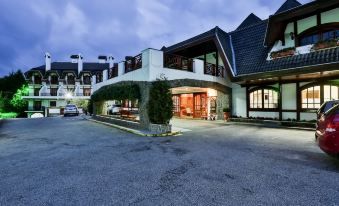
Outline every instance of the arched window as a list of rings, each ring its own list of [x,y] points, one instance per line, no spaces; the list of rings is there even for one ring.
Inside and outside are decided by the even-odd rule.
[[[316,109],[320,108],[321,104],[326,101],[339,99],[339,87],[336,85],[331,84],[327,83],[328,84],[314,85],[304,86],[301,91],[301,108],[304,109]]]
[[[307,45],[314,44],[320,41],[325,41],[330,40],[339,39],[339,24],[337,23],[330,23],[328,24],[323,24],[323,25],[310,28],[298,35],[298,46],[303,46]]]
[[[253,90],[249,93],[249,97],[250,101],[249,103],[250,109],[277,109],[278,107],[278,93],[275,89],[271,88],[260,88],[262,89],[257,89]]]

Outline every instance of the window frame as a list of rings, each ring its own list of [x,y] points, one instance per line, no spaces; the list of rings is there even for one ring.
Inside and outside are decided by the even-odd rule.
[[[247,99],[248,99],[247,103],[248,111],[266,111],[275,112],[279,111],[280,107],[280,94],[279,89],[271,86],[265,86],[263,87],[255,87],[251,89],[248,90]],[[265,103],[264,98],[265,92],[263,91],[267,90],[272,91],[277,93],[277,107],[275,108],[265,108]],[[256,91],[261,91],[261,108],[252,108],[251,105],[251,93],[255,92]]]
[[[338,92],[339,92],[339,82],[330,81],[327,81],[323,82],[318,82],[306,84],[302,86],[299,87],[298,90],[297,98],[299,98],[299,104],[296,106],[298,107],[300,112],[312,112],[316,111],[321,107],[317,108],[303,108],[302,97],[302,91],[303,91],[309,88],[319,86],[320,88],[320,107],[325,101],[325,97],[324,90],[325,86],[334,86],[338,87]],[[339,93],[338,93],[338,97],[339,97]],[[331,94],[330,95],[331,97]]]
[[[338,29],[339,31],[339,23],[328,23],[312,27],[304,31],[297,35],[296,47],[301,46],[301,40],[306,37],[314,35],[317,35],[318,37],[318,42],[323,40],[323,34],[327,32],[334,31],[335,33]],[[305,44],[304,46],[306,46]]]

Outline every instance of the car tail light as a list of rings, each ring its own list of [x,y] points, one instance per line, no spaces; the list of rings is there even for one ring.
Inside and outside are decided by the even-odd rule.
[[[334,114],[336,115],[332,115],[326,119],[326,123],[327,121],[325,132],[331,133],[332,132],[336,132],[338,130],[339,132],[339,114]]]

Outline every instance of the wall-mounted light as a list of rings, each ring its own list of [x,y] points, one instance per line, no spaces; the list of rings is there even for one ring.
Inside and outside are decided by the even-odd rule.
[[[290,32],[291,41],[292,40],[296,39],[295,38],[295,36],[294,32]]]

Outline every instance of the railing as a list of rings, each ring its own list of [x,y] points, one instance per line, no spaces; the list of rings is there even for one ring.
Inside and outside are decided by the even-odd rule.
[[[118,76],[118,65],[114,65],[114,67],[110,69],[109,75],[109,79],[113,78]]]
[[[173,69],[182,70],[193,72],[193,59],[192,59],[185,57],[177,55],[171,54],[164,54],[164,67]]]
[[[51,96],[51,94],[49,93],[41,93],[40,96]]]
[[[210,75],[218,77],[224,77],[225,75],[225,68],[222,66],[218,66],[218,67],[214,64],[209,63],[205,63],[204,74]]]
[[[125,73],[127,73],[141,68],[142,66],[142,54],[140,54],[134,57],[126,57],[125,66]]]
[[[76,93],[76,96],[82,97],[85,96],[91,96],[91,94],[86,92],[82,92],[84,93]]]
[[[68,85],[75,85],[75,80],[66,80],[68,81],[65,80],[64,79],[63,84]]]

